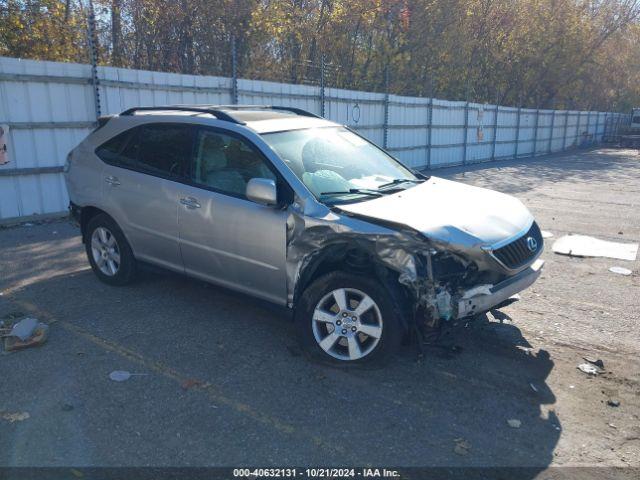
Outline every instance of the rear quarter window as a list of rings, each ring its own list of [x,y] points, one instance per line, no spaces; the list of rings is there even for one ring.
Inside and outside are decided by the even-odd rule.
[[[129,138],[133,133],[131,129],[114,137],[97,148],[95,152],[97,156],[107,163],[112,164],[117,164],[120,160],[120,155],[124,148]]]

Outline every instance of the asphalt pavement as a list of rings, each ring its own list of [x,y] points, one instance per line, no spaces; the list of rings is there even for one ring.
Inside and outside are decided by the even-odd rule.
[[[415,348],[405,347],[385,368],[346,370],[312,363],[298,348],[290,318],[277,307],[181,275],[147,268],[133,285],[117,288],[101,284],[89,269],[77,228],[64,219],[0,229],[0,320],[30,314],[50,324],[50,337],[43,347],[0,355],[0,466],[317,466],[382,465],[405,466],[530,466],[569,465],[640,466],[640,360],[639,261],[564,257],[551,253],[552,237],[543,256],[547,263],[543,276],[518,302],[504,310],[509,318],[501,322],[494,318],[449,327],[440,346],[429,348],[423,361],[417,362]],[[635,151],[601,150],[432,171],[437,175],[514,194],[531,209],[543,229],[555,234],[579,233],[622,242],[640,241],[640,157]],[[575,368],[586,354],[603,359],[608,373],[591,379]],[[108,379],[114,369],[138,374],[121,383]],[[634,270],[631,276],[616,275],[607,269],[616,264]],[[618,408],[606,404],[612,397],[622,402]],[[509,420],[519,420],[519,429],[509,425]],[[14,413],[29,413],[15,420]]]

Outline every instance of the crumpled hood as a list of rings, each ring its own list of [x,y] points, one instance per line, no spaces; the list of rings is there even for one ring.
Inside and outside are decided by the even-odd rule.
[[[357,203],[338,205],[341,210],[371,218],[405,225],[418,231],[435,241],[466,248],[485,245],[491,245],[514,236],[530,227],[533,217],[526,207],[515,197],[494,191],[436,177],[431,178],[419,185],[397,193]]]

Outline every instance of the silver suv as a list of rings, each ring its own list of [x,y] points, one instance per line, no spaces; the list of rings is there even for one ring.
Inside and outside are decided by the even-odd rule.
[[[89,261],[99,279],[114,286],[131,282],[141,261],[154,264],[291,308],[303,344],[310,353],[337,363],[361,363],[386,358],[408,334],[420,336],[436,331],[442,322],[469,317],[509,303],[513,295],[531,285],[541,274],[543,239],[530,212],[515,197],[414,172],[354,131],[299,109],[281,107],[200,105],[132,108],[116,116],[101,118],[97,129],[69,154],[65,170],[72,214],[79,222]]]

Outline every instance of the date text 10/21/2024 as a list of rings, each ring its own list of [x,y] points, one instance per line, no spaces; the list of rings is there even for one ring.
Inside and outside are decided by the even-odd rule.
[[[269,477],[274,478],[297,478],[295,477],[304,478],[392,478],[401,476],[398,471],[384,468],[363,468],[359,469],[351,468],[307,468],[303,469],[289,468],[262,468],[250,469],[233,469],[233,476],[237,478],[265,478]]]

